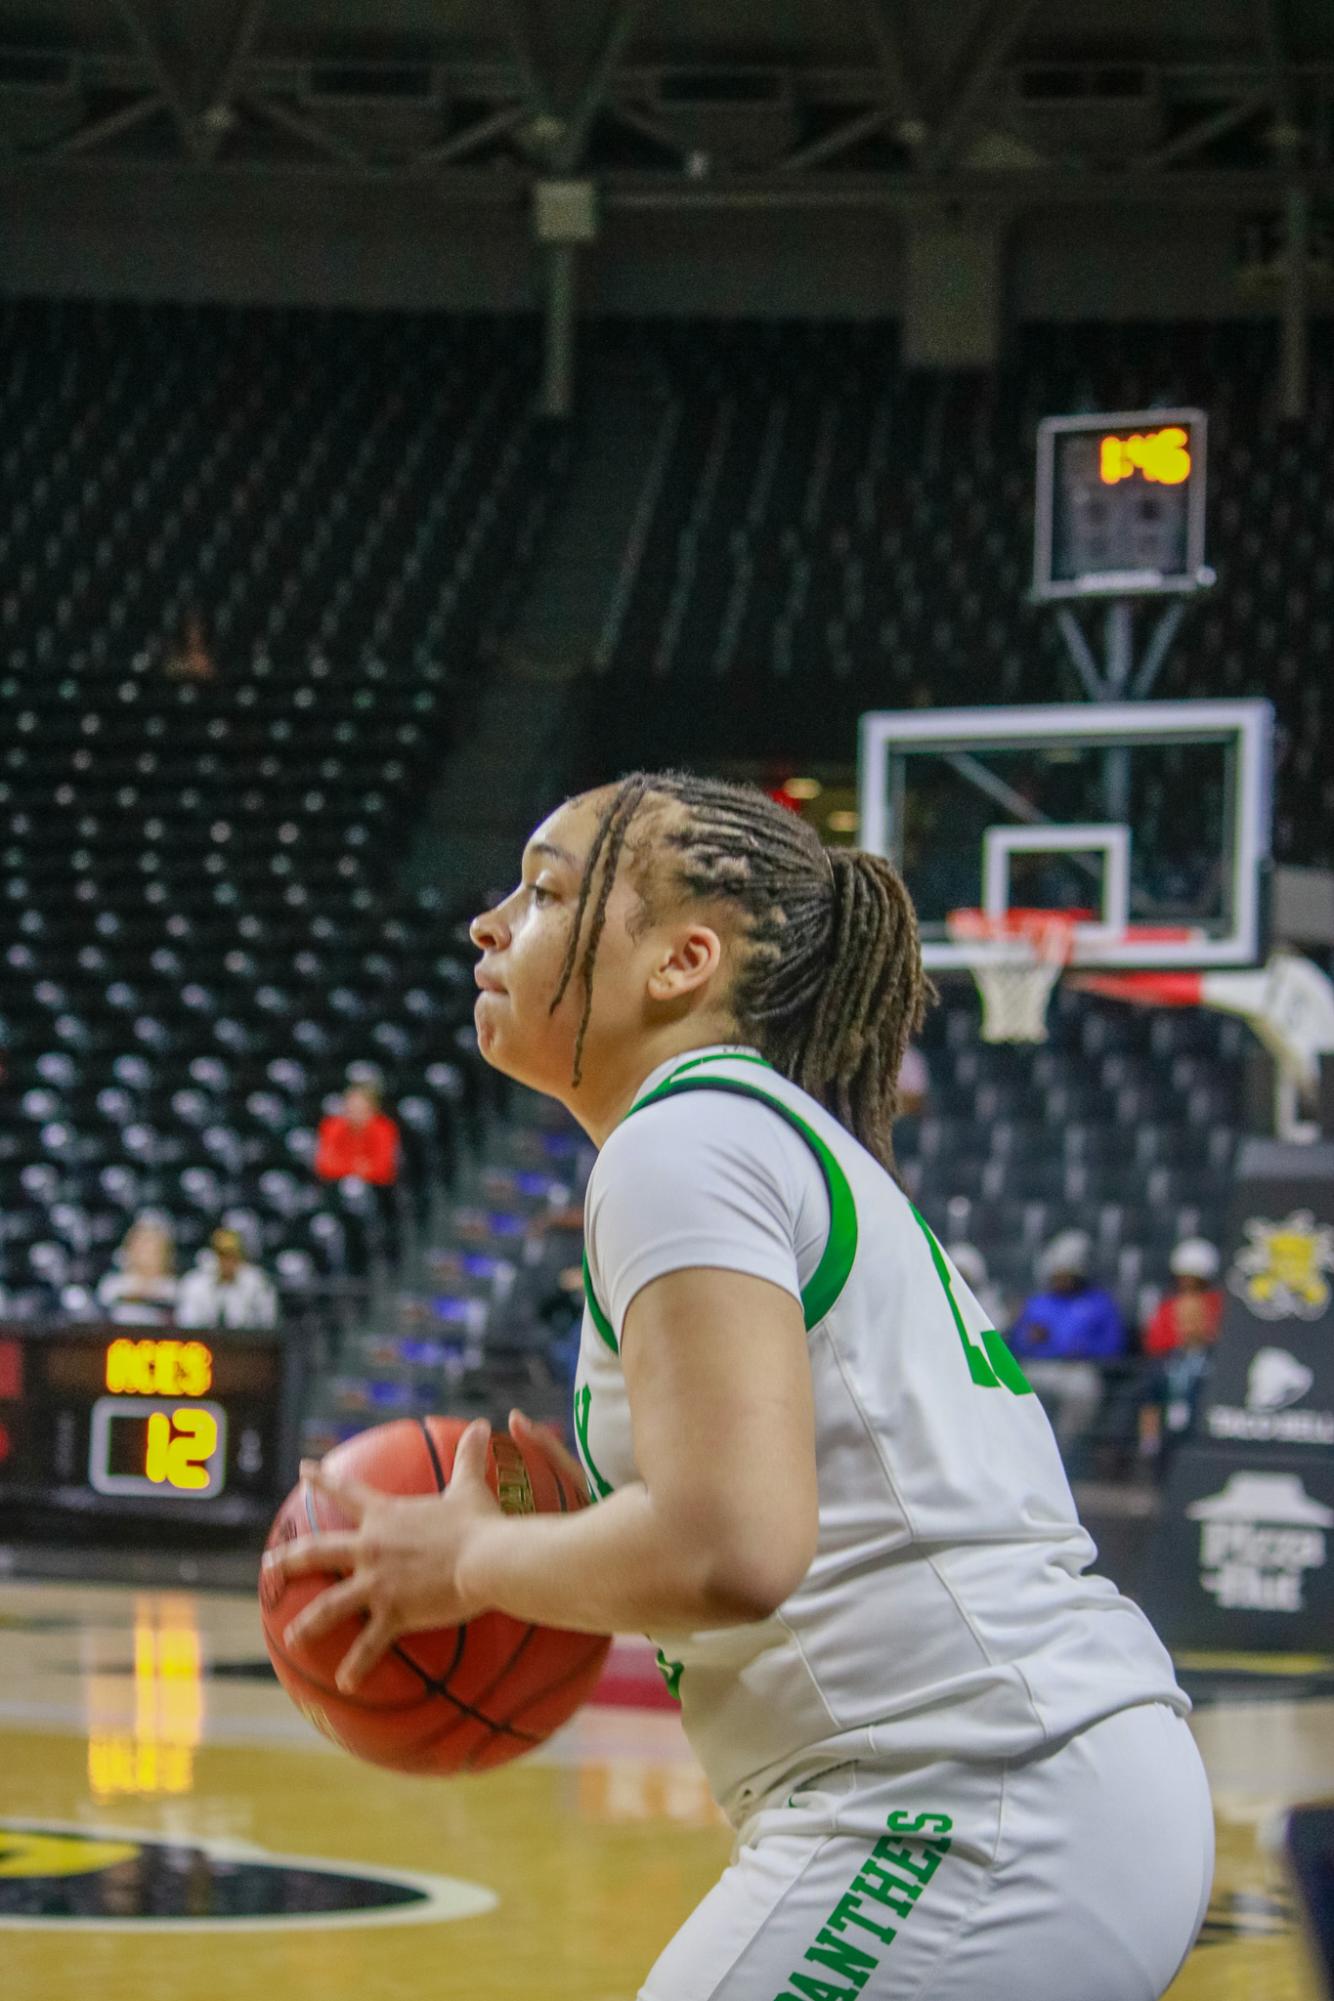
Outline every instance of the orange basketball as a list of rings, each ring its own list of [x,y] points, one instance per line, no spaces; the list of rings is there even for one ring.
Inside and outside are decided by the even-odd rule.
[[[288,1650],[282,1636],[291,1620],[334,1579],[323,1573],[286,1581],[261,1571],[260,1604],[266,1645],[278,1678],[303,1714],[333,1741],[362,1759],[400,1771],[432,1775],[484,1770],[518,1757],[549,1737],[591,1695],[609,1648],[608,1638],[532,1625],[492,1611],[457,1627],[403,1635],[353,1695],[336,1688],[335,1671],[360,1629],[351,1618],[313,1642]],[[391,1494],[416,1495],[444,1490],[466,1421],[436,1416],[376,1426],[336,1447],[323,1461],[327,1470]],[[492,1434],[487,1480],[508,1513],[569,1512],[586,1500],[538,1451],[525,1452],[508,1434]],[[349,1525],[335,1505],[303,1482],[286,1498],[275,1519],[267,1544]]]

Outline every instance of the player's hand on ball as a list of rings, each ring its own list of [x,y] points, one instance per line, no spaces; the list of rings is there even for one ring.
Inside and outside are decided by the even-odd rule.
[[[577,1458],[567,1449],[552,1425],[536,1423],[516,1408],[510,1411],[509,1424],[510,1434],[521,1448],[526,1443],[536,1448],[578,1493],[586,1492],[588,1487],[587,1475]]]
[[[264,1564],[285,1579],[312,1572],[338,1572],[344,1580],[323,1591],[285,1630],[287,1645],[315,1639],[351,1617],[364,1616],[364,1628],[341,1662],[335,1679],[345,1694],[356,1690],[391,1645],[403,1634],[461,1624],[489,1608],[463,1593],[458,1572],[466,1543],[480,1524],[501,1517],[502,1510],[487,1481],[490,1425],[480,1418],[462,1435],[446,1492],[427,1496],[391,1496],[355,1481],[326,1476],[317,1462],[302,1462],[302,1477],[337,1506],[354,1527],[323,1531],[281,1544],[265,1553]]]

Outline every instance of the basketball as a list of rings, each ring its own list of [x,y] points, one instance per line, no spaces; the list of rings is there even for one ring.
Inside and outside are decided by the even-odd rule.
[[[402,1635],[353,1696],[336,1688],[335,1671],[359,1631],[357,1620],[347,1620],[315,1641],[288,1649],[282,1637],[287,1626],[334,1578],[316,1573],[287,1581],[262,1572],[259,1598],[266,1645],[278,1679],[304,1715],[330,1739],[362,1760],[402,1772],[439,1775],[485,1770],[507,1763],[544,1741],[591,1696],[609,1648],[609,1638],[531,1625],[493,1611],[457,1627]],[[378,1425],[337,1446],[323,1461],[330,1474],[356,1480],[389,1494],[420,1495],[445,1490],[466,1421],[433,1416]],[[507,1513],[570,1512],[586,1500],[538,1451],[526,1452],[507,1434],[492,1434],[487,1481]],[[289,1494],[274,1520],[267,1545],[350,1525],[334,1504],[303,1482]]]

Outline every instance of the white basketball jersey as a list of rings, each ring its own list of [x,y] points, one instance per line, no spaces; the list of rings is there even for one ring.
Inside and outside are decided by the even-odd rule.
[[[1088,1568],[1096,1549],[1081,1526],[1048,1420],[1014,1361],[928,1228],[889,1174],[827,1111],[754,1052],[727,1046],[678,1058],[654,1071],[597,1158],[586,1199],[586,1304],[576,1385],[576,1435],[594,1496],[637,1480],[619,1342],[627,1307],[641,1285],[671,1269],[719,1265],[785,1281],[803,1299],[813,1382],[819,1502],[818,1552],[802,1582],[769,1620],[712,1631],[652,1636],[717,1799],[737,1824],[762,1800],[847,1761],[925,1763],[1024,1756],[1122,1707],[1158,1700],[1188,1712],[1169,1658],[1140,1609]],[[750,1228],[745,1180],[763,1184]]]

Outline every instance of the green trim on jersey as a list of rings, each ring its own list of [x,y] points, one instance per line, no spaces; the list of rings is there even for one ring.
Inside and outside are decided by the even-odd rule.
[[[631,1108],[631,1112],[639,1109],[641,1104],[650,1102],[688,1071],[716,1062],[744,1062],[775,1071],[774,1065],[758,1054],[728,1051],[711,1053],[688,1061],[678,1066],[664,1083],[643,1099],[636,1101]]]
[[[955,1327],[960,1339],[972,1381],[976,1386],[987,1388],[1003,1387],[1015,1396],[1032,1395],[1033,1391],[1016,1359],[997,1330],[988,1328],[980,1330],[981,1351],[970,1338],[954,1293],[950,1267],[935,1234],[915,1206],[909,1203],[911,1213],[926,1238],[937,1275],[944,1289]]]
[[[805,1325],[808,1332],[827,1316],[841,1295],[850,1276],[858,1244],[858,1220],[852,1188],[836,1156],[804,1118],[780,1098],[748,1081],[714,1077],[684,1077],[684,1073],[716,1062],[746,1062],[772,1070],[774,1066],[758,1055],[718,1053],[682,1063],[663,1083],[631,1106],[627,1118],[665,1097],[695,1090],[721,1091],[760,1100],[781,1115],[809,1146],[820,1168],[828,1194],[831,1221],[829,1237],[817,1268],[800,1294]],[[614,1353],[619,1352],[614,1328],[596,1296],[585,1251],[583,1262],[583,1278],[588,1307],[598,1335]]]
[[[600,1305],[593,1288],[586,1248],[582,1256],[582,1280],[585,1296],[596,1331],[612,1353],[618,1353],[618,1345],[613,1327]]]
[[[592,1456],[588,1437],[591,1402],[591,1387],[586,1384],[576,1395],[574,1402],[574,1417],[577,1443],[581,1460],[588,1479],[590,1500],[595,1502],[609,1497],[613,1490],[598,1468]]]
[[[677,1703],[681,1703],[680,1686],[685,1664],[668,1660],[663,1650],[659,1648],[656,1653],[656,1665],[670,1697]]]

